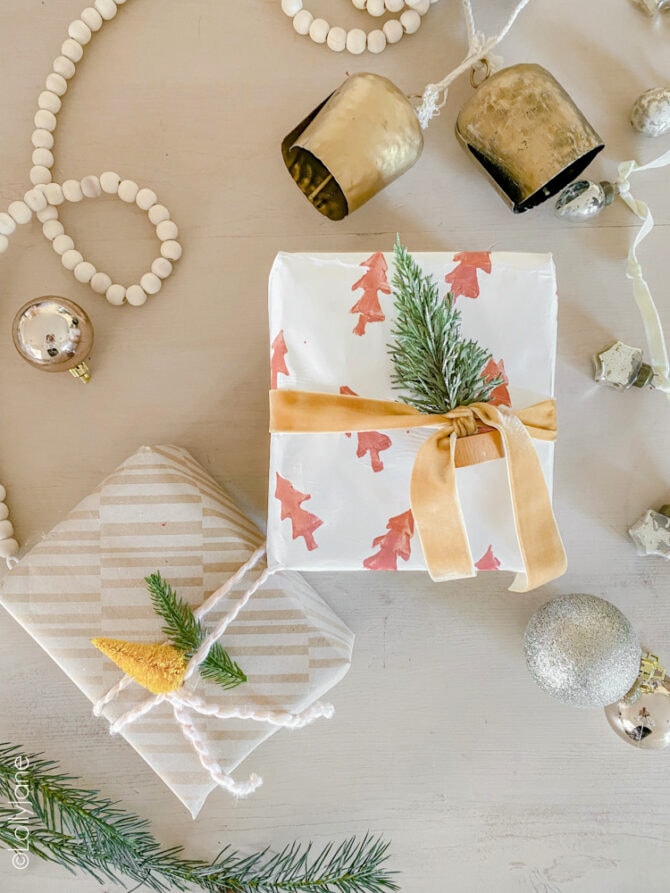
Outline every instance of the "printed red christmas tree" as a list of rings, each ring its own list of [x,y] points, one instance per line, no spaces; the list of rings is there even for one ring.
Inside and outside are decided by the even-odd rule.
[[[313,536],[315,530],[324,523],[321,519],[301,507],[302,503],[311,498],[311,494],[305,494],[295,489],[289,481],[277,473],[275,496],[281,503],[281,520],[290,519],[292,526],[292,536],[294,540],[300,536],[304,538],[307,549],[311,551],[319,547]]]
[[[491,273],[491,261],[489,252],[461,252],[453,256],[458,265],[445,277],[445,281],[451,286],[450,290],[455,298],[461,295],[470,298],[476,298],[480,295],[478,276],[478,270],[487,273]]]
[[[384,321],[385,317],[380,304],[378,293],[391,294],[391,289],[388,282],[386,274],[388,267],[385,259],[382,253],[377,252],[359,265],[367,268],[367,272],[352,286],[352,291],[363,289],[363,295],[351,309],[350,313],[359,314],[359,319],[353,331],[356,334],[361,336],[365,334],[367,323]]]
[[[378,553],[365,559],[363,563],[365,568],[372,570],[380,570],[397,571],[397,561],[399,557],[406,561],[410,558],[411,550],[411,541],[414,531],[414,521],[411,509],[406,512],[389,519],[386,528],[389,532],[374,539],[372,545],[379,549]]]
[[[271,360],[271,388],[276,390],[278,376],[280,373],[286,375],[290,374],[286,364],[285,357],[288,351],[285,343],[283,330],[280,331],[273,341],[271,347],[272,351]]]
[[[506,374],[502,358],[497,363],[491,358],[482,371],[482,377],[485,381],[489,381],[497,377],[503,378],[503,383],[494,388],[488,402],[494,405],[500,405],[511,406],[511,400],[508,388],[509,380]]]
[[[475,567],[479,570],[484,571],[491,571],[498,570],[502,564],[493,553],[492,545],[489,546],[486,552],[479,561],[475,563]]]
[[[379,472],[383,470],[384,466],[380,456],[381,452],[390,448],[392,444],[391,438],[382,433],[375,431],[358,432],[357,436],[358,442],[356,454],[358,458],[362,458],[367,454],[369,454],[373,472]],[[340,394],[358,396],[357,393],[347,386],[340,386]],[[348,432],[347,437],[352,436]]]

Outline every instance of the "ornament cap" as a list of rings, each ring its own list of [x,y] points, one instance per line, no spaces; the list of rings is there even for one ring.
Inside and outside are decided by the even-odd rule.
[[[408,98],[388,79],[372,73],[359,73],[351,76],[286,136],[282,143],[282,154],[287,168],[298,186],[315,208],[332,220],[341,220],[362,205],[407,170],[419,159],[423,146],[423,136],[417,116]]]
[[[562,87],[549,72],[537,64],[525,63],[505,68],[483,81],[458,115],[456,133],[463,145],[485,169],[515,212],[523,212],[541,203],[556,193],[578,176],[604,147],[602,140]]]
[[[84,383],[89,383],[91,378],[90,370],[86,363],[83,362],[69,370],[71,375]]]

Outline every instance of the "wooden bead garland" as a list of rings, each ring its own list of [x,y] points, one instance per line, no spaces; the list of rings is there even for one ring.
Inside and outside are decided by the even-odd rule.
[[[172,263],[181,258],[182,248],[177,240],[178,228],[171,220],[168,208],[159,204],[156,192],[107,170],[99,175],[89,175],[80,180],[69,179],[60,184],[52,181],[54,134],[69,80],[75,75],[77,63],[83,58],[84,49],[106,21],[112,20],[126,0],[94,0],[93,4],[82,11],[79,18],[69,24],[60,55],[53,61],[53,71],[46,77],[45,88],[38,97],[38,108],[34,120],[32,166],[29,177],[32,187],[21,200],[11,203],[6,213],[0,213],[0,254],[6,250],[17,224],[27,224],[35,214],[42,227],[45,238],[49,240],[65,268],[72,271],[74,278],[81,283],[88,283],[97,294],[105,294],[110,303],[116,305],[127,303],[137,307],[144,304],[149,294],[156,294],[173,269]],[[127,287],[116,283],[108,274],[97,270],[94,265],[85,260],[60,222],[57,207],[65,201],[75,203],[104,195],[115,195],[126,203],[135,205],[146,213],[157,230],[161,256],[154,261],[151,270],[141,275],[138,282]]]
[[[367,33],[359,28],[347,30],[338,26],[331,26],[324,18],[316,18],[303,5],[303,0],[281,0],[281,9],[292,20],[294,29],[299,35],[309,36],[316,44],[324,44],[334,52],[341,52],[345,50],[354,55],[362,54],[366,49],[373,54],[379,54],[390,44],[396,43],[406,34],[416,33],[421,25],[422,17],[437,0],[351,0],[357,9],[366,11],[373,17],[379,17],[388,12],[393,13],[402,11],[398,19],[388,19],[381,28],[376,28]]]
[[[15,557],[19,550],[19,544],[13,537],[14,532],[12,522],[8,520],[9,512],[5,501],[6,495],[6,490],[0,483],[0,559],[7,561],[7,560]]]

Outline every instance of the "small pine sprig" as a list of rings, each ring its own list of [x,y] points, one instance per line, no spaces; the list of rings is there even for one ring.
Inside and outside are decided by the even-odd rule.
[[[396,341],[387,347],[395,369],[392,379],[394,388],[405,391],[402,400],[425,414],[442,414],[463,405],[488,401],[494,389],[504,382],[500,376],[485,381],[481,373],[491,357],[491,353],[475,341],[462,338],[460,331],[461,317],[451,293],[442,298],[433,277],[425,274],[397,237],[394,249],[395,268],[392,282],[397,318],[391,333]]]
[[[386,866],[388,844],[370,835],[360,840],[352,838],[337,846],[330,844],[313,857],[311,845],[292,844],[274,856],[267,850],[246,856],[228,847],[211,863],[183,858],[181,847],[163,849],[153,836],[146,820],[124,811],[97,791],[77,787],[77,779],[59,772],[57,763],[45,759],[39,754],[26,754],[16,745],[3,742],[0,746],[0,795],[10,803],[0,809],[0,842],[11,850],[19,850],[64,867],[74,874],[78,869],[103,883],[108,881],[123,887],[128,880],[145,886],[156,893],[200,889],[208,893],[386,893],[399,889]],[[18,766],[27,767],[20,770],[21,802],[14,803]],[[15,833],[17,828],[23,829],[20,837]]]
[[[175,648],[184,652],[187,660],[193,656],[206,638],[206,631],[189,606],[162,577],[161,573],[157,572],[145,578],[154,609],[164,622],[162,630]],[[211,647],[208,655],[199,667],[201,676],[227,689],[233,688],[247,681],[247,677],[241,668],[230,657],[218,641]]]

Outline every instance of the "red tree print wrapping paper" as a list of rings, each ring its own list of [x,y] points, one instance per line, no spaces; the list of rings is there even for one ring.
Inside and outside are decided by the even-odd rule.
[[[426,570],[419,540],[409,508],[409,485],[415,454],[434,428],[356,433],[272,434],[268,518],[268,559],[271,566],[299,570]],[[269,306],[272,383],[273,387],[329,393],[352,393],[376,399],[400,400],[401,395],[391,384],[392,367],[387,350],[394,319],[393,254],[369,253],[351,254],[278,254],[269,277]],[[494,391],[492,402],[520,409],[554,396],[557,317],[557,292],[554,264],[550,254],[459,252],[455,253],[413,253],[424,271],[433,275],[442,295],[453,289],[462,318],[462,335],[477,339],[493,356],[483,372],[486,378],[501,374],[506,381]],[[501,459],[457,469],[457,483],[473,560],[479,572],[497,570],[520,572],[522,564],[515,532],[505,461]],[[551,493],[554,443],[533,440]]]

